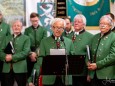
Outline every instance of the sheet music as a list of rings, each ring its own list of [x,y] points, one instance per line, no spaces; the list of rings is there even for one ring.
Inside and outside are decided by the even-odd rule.
[[[65,49],[50,49],[50,55],[65,55]]]

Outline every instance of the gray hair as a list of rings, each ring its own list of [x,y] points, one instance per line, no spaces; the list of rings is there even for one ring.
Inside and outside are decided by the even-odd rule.
[[[77,14],[74,18],[74,22],[76,18],[81,18],[82,19],[85,26],[86,26],[86,21],[87,23],[85,16],[81,14]]]
[[[107,19],[109,23],[109,25],[113,26],[113,22],[111,17],[106,15],[105,15],[101,17],[99,22],[103,19]]]
[[[23,25],[21,21],[17,19],[14,19],[11,23],[11,25],[14,25],[14,23],[19,22],[22,28],[23,26]]]
[[[74,22],[76,18],[81,18],[82,19],[85,26],[86,26],[86,21],[87,23],[86,18],[85,16],[81,14],[77,14],[74,18]]]
[[[66,24],[64,19],[60,18],[54,18],[51,23],[51,26],[53,26],[55,22],[60,21],[58,22],[62,21],[64,24],[64,29],[66,26]]]

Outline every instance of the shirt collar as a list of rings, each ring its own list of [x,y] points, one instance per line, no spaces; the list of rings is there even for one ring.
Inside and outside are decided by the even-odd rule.
[[[20,36],[21,34],[21,33],[17,35],[15,34],[13,34],[13,37],[16,38]]]
[[[82,34],[82,33],[86,31],[83,29],[78,32],[73,33],[76,35]]]
[[[61,40],[60,37],[56,37],[53,35],[52,34],[52,38],[57,41],[60,41]]]
[[[39,28],[39,24],[36,28],[32,25],[32,27],[34,30]]]
[[[104,37],[111,33],[111,30],[109,30],[109,31],[103,34],[100,34],[101,37]]]

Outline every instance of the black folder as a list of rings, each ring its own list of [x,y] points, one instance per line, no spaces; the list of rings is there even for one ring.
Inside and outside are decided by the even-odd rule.
[[[9,54],[14,54],[15,51],[14,50],[13,43],[10,41],[7,45],[4,50],[4,53]]]
[[[42,70],[42,75],[65,75],[65,70],[66,56],[64,55],[49,55],[45,57],[43,57]],[[85,65],[85,56],[83,55],[68,55],[68,65],[69,63],[68,75],[72,75],[81,73],[81,71],[82,73]]]

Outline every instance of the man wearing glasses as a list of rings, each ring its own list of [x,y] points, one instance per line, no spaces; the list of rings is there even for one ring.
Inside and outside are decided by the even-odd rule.
[[[69,55],[74,53],[74,51],[73,44],[71,40],[65,37],[62,37],[62,34],[64,30],[65,26],[65,21],[63,19],[59,18],[56,18],[52,21],[51,26],[53,34],[49,37],[45,38],[41,41],[40,48],[40,52],[38,60],[37,58],[37,62],[34,66],[34,68],[35,70],[36,68],[38,75],[42,64],[43,58],[45,58],[45,56],[50,55],[50,49],[66,49],[66,53]],[[52,75],[43,75],[43,79],[42,82],[44,86],[65,86],[64,83],[64,81],[61,75],[60,76]],[[31,83],[31,76],[29,79],[29,86],[33,86],[33,83]],[[72,80],[67,80],[69,81],[68,84],[71,83],[73,82],[69,82]],[[59,44],[56,43],[59,42]]]
[[[91,45],[91,51],[92,63],[88,62],[89,76],[88,80],[91,81],[91,86],[115,86],[115,64],[114,66],[115,60],[115,36],[114,32],[111,31],[112,25],[113,25],[113,21],[112,21],[111,17],[110,17],[106,15],[102,16],[99,22],[100,33],[97,34],[93,37]]]

